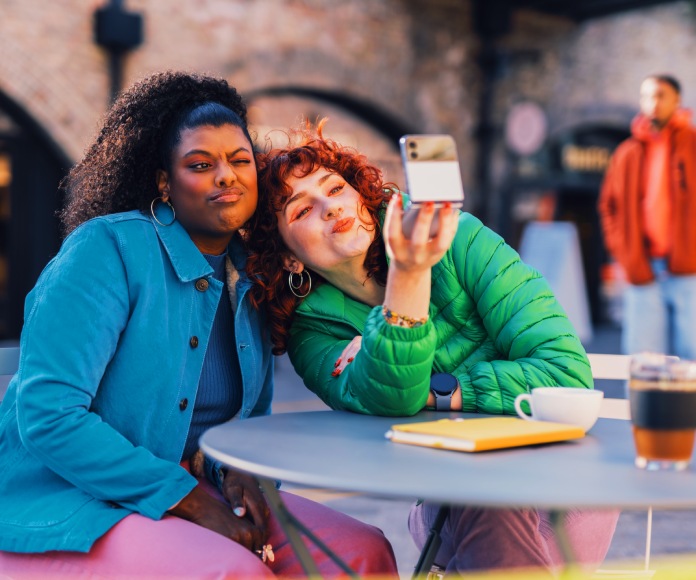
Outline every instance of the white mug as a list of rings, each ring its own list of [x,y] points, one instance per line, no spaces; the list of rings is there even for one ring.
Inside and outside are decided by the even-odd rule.
[[[576,425],[587,431],[594,425],[598,417],[604,392],[590,389],[570,387],[536,387],[529,394],[525,393],[517,396],[514,403],[517,414],[523,419],[555,422]],[[521,403],[526,400],[529,404],[531,409],[531,415],[527,415],[521,408]]]

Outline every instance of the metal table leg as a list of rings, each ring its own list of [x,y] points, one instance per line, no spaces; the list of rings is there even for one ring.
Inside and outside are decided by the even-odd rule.
[[[259,484],[267,499],[271,509],[285,533],[301,565],[309,579],[322,578],[317,567],[301,537],[302,533],[321,550],[342,570],[352,578],[360,578],[355,572],[319,538],[291,513],[287,509],[276,487],[275,481],[259,478]]]
[[[412,578],[414,579],[429,572],[442,542],[440,533],[449,513],[449,506],[441,505],[437,513],[427,539],[415,568]]]
[[[554,531],[554,536],[564,563],[563,571],[561,572],[560,579],[571,574],[576,563],[576,558],[565,527],[565,520],[566,510],[549,510],[549,519]]]

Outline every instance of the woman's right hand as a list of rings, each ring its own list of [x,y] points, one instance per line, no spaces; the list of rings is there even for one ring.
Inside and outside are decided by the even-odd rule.
[[[255,528],[260,531],[264,543],[256,549],[260,549],[268,538],[269,534],[270,509],[255,477],[232,469],[227,467],[222,484],[222,493],[233,512],[236,516],[251,522]]]
[[[424,203],[418,212],[410,238],[405,237],[403,231],[402,224],[404,213],[400,194],[395,194],[390,201],[385,217],[384,230],[384,236],[387,253],[391,261],[390,265],[400,270],[413,272],[427,270],[440,261],[451,245],[457,230],[458,218],[456,210],[448,203],[439,209],[439,228],[435,237],[430,237],[430,231],[431,223],[435,217],[436,209],[433,202]]]
[[[434,203],[427,203],[423,205],[415,222],[410,238],[405,237],[402,230],[403,209],[401,197],[398,193],[390,201],[386,214],[384,226],[384,237],[387,253],[390,260],[383,305],[399,317],[408,317],[415,320],[425,320],[429,313],[431,274],[432,267],[440,261],[449,248],[456,233],[458,222],[457,212],[448,204],[440,209],[440,227],[435,237],[429,238],[430,225],[435,213]]]
[[[261,550],[268,539],[269,531],[267,526],[259,527],[250,519],[246,517],[240,517],[234,514],[230,506],[212,496],[198,485],[178,503],[174,508],[170,509],[168,513],[189,521],[218,533],[242,545],[251,551]]]

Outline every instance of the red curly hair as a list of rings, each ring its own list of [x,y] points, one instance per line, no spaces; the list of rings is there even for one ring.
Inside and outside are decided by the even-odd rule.
[[[288,273],[283,267],[283,260],[290,252],[281,237],[276,216],[293,192],[287,181],[290,176],[304,177],[322,167],[343,177],[358,193],[376,228],[375,238],[368,249],[364,263],[368,277],[373,277],[380,285],[386,285],[387,264],[381,230],[380,216],[396,186],[383,182],[382,172],[357,151],[324,137],[322,131],[327,119],[322,119],[314,132],[309,124],[289,132],[287,148],[274,148],[257,156],[259,198],[257,209],[248,226],[247,244],[249,252],[246,269],[253,284],[250,293],[251,302],[258,308],[263,305],[268,315],[274,355],[286,353],[290,329],[295,310],[302,301],[289,290]],[[321,276],[310,270],[313,289],[324,282]],[[310,287],[304,279],[297,294],[305,294]]]

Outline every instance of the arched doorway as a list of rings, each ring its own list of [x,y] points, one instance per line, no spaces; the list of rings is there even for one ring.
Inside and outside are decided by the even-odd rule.
[[[503,236],[510,240],[513,246],[517,246],[522,231],[528,221],[541,220],[565,221],[574,223],[577,228],[581,250],[587,294],[593,323],[608,322],[607,306],[603,291],[602,270],[609,260],[602,238],[597,205],[604,173],[614,150],[621,142],[630,136],[630,126],[588,121],[560,131],[553,135],[534,159],[519,159],[512,178],[507,182],[502,190],[505,214],[501,220]],[[526,177],[519,168],[524,163],[533,165],[532,177]]]
[[[62,205],[62,199],[57,186],[71,164],[68,158],[56,145],[41,127],[15,102],[0,92],[0,341],[16,341],[19,337],[23,321],[24,301],[41,271],[60,246],[60,229],[56,214]]]

